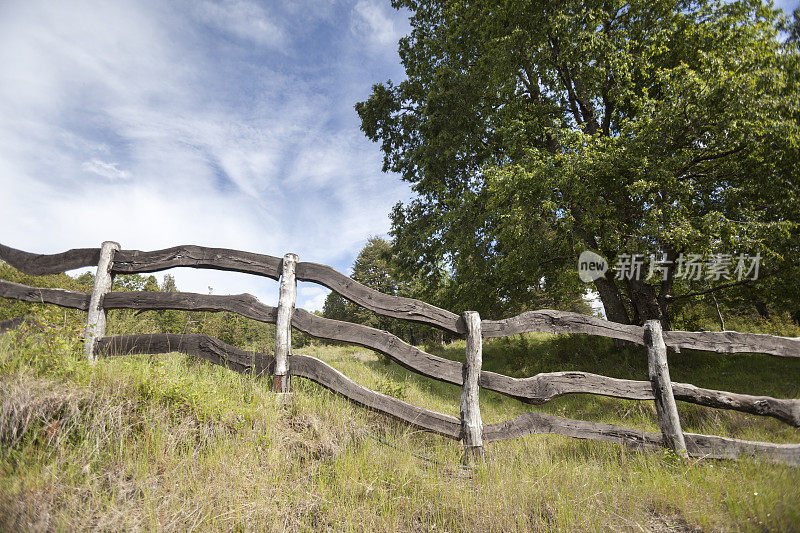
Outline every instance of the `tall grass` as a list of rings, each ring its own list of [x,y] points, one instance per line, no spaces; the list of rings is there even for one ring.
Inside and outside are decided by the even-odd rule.
[[[460,468],[460,444],[406,426],[356,406],[310,382],[296,378],[292,402],[283,404],[270,390],[269,380],[240,375],[182,355],[117,357],[90,365],[83,360],[73,330],[32,326],[0,336],[0,530],[84,530],[470,531],[643,531],[790,531],[800,524],[799,469],[750,460],[681,462],[669,453],[633,453],[620,446],[547,435],[531,436],[488,446],[489,462],[471,471]],[[623,378],[646,379],[646,357],[638,348],[615,352],[609,341],[581,336],[530,335],[485,342],[483,367],[519,377],[552,370],[585,370]],[[798,362],[763,356],[686,353],[669,356],[673,379],[716,388],[783,397],[800,397],[800,372]],[[301,352],[317,356],[366,386],[442,412],[458,414],[459,388],[414,375],[360,347],[309,345]],[[507,419],[529,409],[574,418],[612,422],[657,432],[652,402],[635,402],[580,395],[562,397],[541,406],[529,406],[497,394],[482,392],[481,407],[485,423]],[[679,404],[685,430],[777,442],[799,442],[797,430],[770,419]],[[463,357],[464,341],[428,349],[455,360]]]

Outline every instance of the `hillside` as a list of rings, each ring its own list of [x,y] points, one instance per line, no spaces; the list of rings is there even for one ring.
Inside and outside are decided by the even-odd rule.
[[[106,530],[309,530],[400,531],[617,530],[644,531],[791,530],[800,520],[797,468],[751,461],[678,461],[674,456],[631,452],[619,446],[552,436],[531,436],[489,446],[490,463],[473,470],[461,469],[459,443],[416,431],[350,403],[309,382],[296,378],[292,403],[283,405],[270,390],[270,380],[243,376],[182,355],[121,357],[91,366],[83,361],[79,339],[66,319],[61,327],[27,326],[0,336],[0,525],[7,530],[99,529]],[[521,377],[543,371],[579,369],[620,377],[646,379],[646,357],[636,348],[615,353],[609,340],[576,336],[531,335],[485,342],[484,367]],[[669,358],[673,380],[741,392],[800,398],[800,369],[795,361],[766,356],[683,353]],[[457,414],[459,388],[419,377],[360,348],[311,344],[295,351],[315,355],[370,388],[449,414]],[[617,423],[657,432],[653,403],[584,396],[561,397],[543,406],[528,406],[493,393],[483,393],[481,404],[485,423],[498,422],[530,409],[568,417]],[[797,430],[770,419],[678,403],[685,430],[776,442],[798,442]],[[463,341],[429,349],[456,360],[463,354]]]

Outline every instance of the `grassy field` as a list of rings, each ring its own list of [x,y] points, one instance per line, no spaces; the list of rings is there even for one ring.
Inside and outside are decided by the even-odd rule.
[[[634,453],[616,445],[551,436],[531,436],[488,446],[489,463],[474,470],[461,469],[459,443],[418,431],[351,404],[308,381],[295,379],[293,402],[283,405],[270,391],[269,380],[240,375],[182,355],[122,357],[89,365],[81,358],[81,345],[72,329],[27,327],[0,337],[0,529],[11,531],[79,530],[470,531],[788,531],[800,529],[800,469],[754,461],[680,461],[670,454]],[[646,356],[636,348],[615,353],[609,340],[580,336],[531,335],[484,343],[484,368],[519,377],[552,370],[583,370],[624,378],[647,379]],[[800,363],[767,356],[687,353],[670,354],[672,379],[720,389],[785,397],[800,397]],[[364,349],[342,346],[310,345],[296,352],[317,356],[364,385],[441,412],[458,415],[458,388],[414,375]],[[562,397],[542,406],[528,406],[493,393],[481,393],[484,423],[502,421],[528,409],[658,431],[653,404],[580,395]],[[771,419],[678,403],[685,430],[776,442],[800,442],[799,431]],[[464,341],[429,350],[455,360],[463,356]]]

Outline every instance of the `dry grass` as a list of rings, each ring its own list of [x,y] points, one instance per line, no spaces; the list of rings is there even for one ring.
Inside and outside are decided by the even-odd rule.
[[[791,531],[800,523],[800,470],[752,461],[682,463],[670,455],[633,453],[619,446],[552,436],[533,436],[491,445],[489,463],[471,472],[459,468],[460,448],[456,442],[419,432],[358,407],[306,381],[296,379],[293,401],[285,405],[270,392],[268,380],[250,378],[178,355],[159,357],[134,356],[85,365],[72,343],[27,338],[20,332],[0,337],[0,529],[12,531],[88,530],[383,531]],[[365,349],[320,346],[307,349],[365,385],[444,412],[457,413],[459,389],[414,376],[394,365],[386,366]],[[574,396],[553,401],[542,409],[572,417],[615,422],[653,430],[655,423],[647,403]],[[691,428],[713,429],[716,434],[747,435],[777,442],[797,441],[797,430],[751,416],[681,406]],[[591,360],[565,361],[565,353],[578,348],[542,338],[524,344],[545,365],[591,364]],[[485,419],[495,421],[532,408],[489,393],[482,398]],[[783,381],[795,387],[793,367],[764,367],[775,383],[775,388],[760,393],[785,393]],[[597,369],[612,366],[623,374],[640,372],[628,354],[620,362],[597,361]],[[487,343],[487,355],[507,353],[509,367],[520,367],[508,345]],[[454,356],[463,348],[458,344],[442,352]],[[412,451],[437,461],[420,460]],[[700,381],[708,377],[694,369]],[[397,447],[381,444],[376,436]]]

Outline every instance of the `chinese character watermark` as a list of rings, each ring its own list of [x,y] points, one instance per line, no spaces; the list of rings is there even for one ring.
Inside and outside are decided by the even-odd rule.
[[[637,254],[621,253],[616,258],[610,269],[617,280],[650,280],[657,276],[666,279],[671,273],[674,279],[683,279],[691,281],[750,280],[758,279],[762,259],[759,252],[755,255],[715,253],[705,257],[701,254],[689,253],[680,253],[674,260],[669,260],[667,254]],[[586,282],[590,282],[604,276],[609,269],[608,263],[602,256],[590,251],[585,251],[579,256],[578,271],[580,279]]]
[[[644,265],[644,255],[640,254],[619,254],[616,259],[613,269],[616,273],[615,279],[634,279],[639,280],[642,276],[642,268]]]

